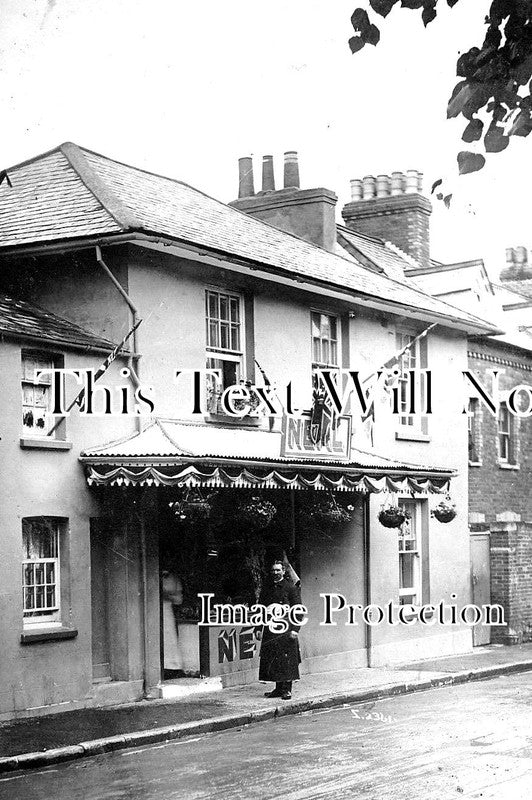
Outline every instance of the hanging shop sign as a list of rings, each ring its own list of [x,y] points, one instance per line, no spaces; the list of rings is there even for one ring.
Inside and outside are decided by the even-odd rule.
[[[345,416],[327,417],[320,421],[319,434],[317,436],[315,416],[311,411],[297,418],[293,417],[284,417],[282,433],[282,456],[320,459],[349,460],[351,453],[351,416]]]

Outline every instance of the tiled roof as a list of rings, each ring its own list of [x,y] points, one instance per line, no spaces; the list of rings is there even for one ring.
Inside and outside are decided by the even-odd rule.
[[[526,279],[522,280],[512,280],[504,281],[500,283],[501,288],[510,290],[520,295],[524,295],[524,298],[528,298],[532,297],[532,279]],[[515,302],[518,302],[517,297]]]
[[[378,268],[380,267],[387,276],[395,280],[402,281],[406,270],[412,269],[414,264],[413,260],[409,258],[407,254],[402,254],[400,250],[391,244],[377,238],[361,234],[344,226],[337,226],[340,243],[345,243],[353,255],[359,254],[368,259]]]
[[[329,458],[325,461],[317,455],[315,460],[281,456],[281,433],[254,429],[246,429],[205,424],[186,423],[182,421],[157,419],[142,432],[116,442],[86,450],[81,455],[82,460],[92,463],[118,463],[131,460],[148,463],[169,461],[177,459],[207,459],[252,460],[285,463],[299,463],[306,460],[309,466],[316,463],[385,471],[426,472],[448,474],[449,469],[417,465],[392,459],[372,453],[352,448],[349,462]]]
[[[58,344],[73,348],[94,349],[110,352],[114,347],[113,343],[86,330],[33,304],[0,294],[0,333],[15,338],[20,337],[33,339],[37,342]]]
[[[463,328],[486,332],[494,328],[490,324],[396,280],[374,273],[353,261],[331,253],[232,208],[183,183],[116,162],[67,142],[55,150],[8,170],[12,188],[5,182],[0,186],[0,253],[2,248],[83,237],[132,232],[153,234],[200,246],[253,262],[273,271],[324,283],[355,293],[430,315],[428,319],[451,323]],[[390,253],[388,257],[391,263],[396,258]]]

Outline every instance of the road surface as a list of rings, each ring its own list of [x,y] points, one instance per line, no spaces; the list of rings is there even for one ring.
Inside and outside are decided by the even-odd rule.
[[[39,770],[0,777],[0,800],[143,800],[240,800],[244,799],[323,800],[362,798],[369,800],[446,800],[450,798],[477,798],[499,800],[530,800],[532,796],[532,672],[403,696],[321,712],[286,717],[233,730],[175,742],[122,751]]]

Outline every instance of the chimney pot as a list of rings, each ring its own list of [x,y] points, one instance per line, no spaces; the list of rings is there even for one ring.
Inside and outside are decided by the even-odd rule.
[[[297,151],[286,151],[284,154],[284,188],[300,188],[300,182],[298,160]]]
[[[418,179],[417,183],[418,193],[422,194],[423,190],[423,174],[422,172],[418,172]]]
[[[386,197],[390,194],[389,189],[390,179],[388,175],[378,175],[376,182],[376,189],[377,197]]]
[[[506,248],[506,260],[507,264],[512,265],[515,263],[515,252],[513,247],[509,247],[511,248]]]
[[[269,155],[263,156],[262,171],[262,192],[271,192],[275,191],[275,185],[273,161],[273,156]]]
[[[406,182],[405,193],[411,194],[412,193],[417,193],[418,189],[418,174],[417,170],[407,170],[406,175]]]
[[[239,188],[238,197],[240,198],[252,196],[255,194],[253,176],[253,163],[251,157],[244,157],[238,159],[239,167]]]
[[[373,198],[375,195],[375,190],[376,182],[374,176],[365,176],[363,179],[363,199],[365,200]]]
[[[359,179],[353,179],[350,181],[351,189],[351,199],[353,202],[362,200],[362,181]]]
[[[391,179],[391,195],[395,196],[403,194],[403,186],[405,178],[402,172],[394,171],[396,172],[392,172]]]
[[[519,246],[515,248],[516,259],[516,263],[522,265],[527,263],[527,250],[524,246]]]

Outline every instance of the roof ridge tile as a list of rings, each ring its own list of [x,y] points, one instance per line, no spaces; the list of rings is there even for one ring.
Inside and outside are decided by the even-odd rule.
[[[94,196],[102,207],[124,231],[141,228],[141,225],[133,213],[116,195],[110,188],[96,173],[85,158],[84,149],[71,142],[65,142],[59,146],[58,150],[62,152],[72,168],[86,187]]]

